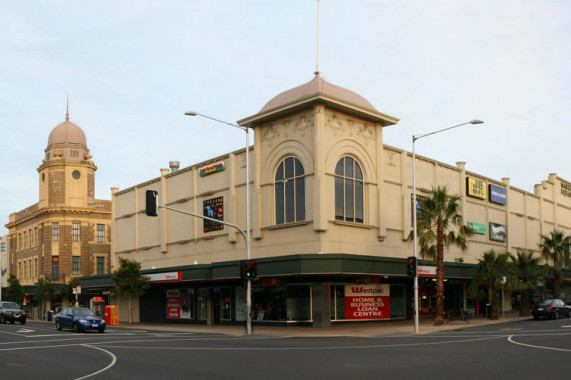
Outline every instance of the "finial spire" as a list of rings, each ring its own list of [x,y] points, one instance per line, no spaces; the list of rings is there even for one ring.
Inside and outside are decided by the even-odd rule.
[[[69,94],[67,94],[66,112],[66,122],[69,122]]]
[[[320,6],[320,0],[317,0],[317,41],[316,56],[317,54],[316,61],[316,70],[314,74],[317,76],[321,75],[320,74],[319,67],[319,50],[320,30],[319,26]]]

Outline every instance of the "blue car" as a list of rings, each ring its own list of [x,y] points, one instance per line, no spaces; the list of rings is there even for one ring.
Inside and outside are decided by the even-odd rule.
[[[56,328],[59,332],[64,328],[70,328],[75,332],[91,330],[96,330],[100,333],[104,333],[106,326],[105,320],[95,315],[95,314],[90,308],[76,308],[70,307],[64,309],[58,314],[56,315],[55,322]]]

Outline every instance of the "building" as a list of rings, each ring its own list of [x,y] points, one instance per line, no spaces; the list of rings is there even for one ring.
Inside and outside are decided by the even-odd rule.
[[[97,169],[87,146],[85,135],[81,128],[69,120],[68,112],[65,121],[54,128],[49,135],[47,147],[41,164],[38,169],[39,191],[39,201],[28,208],[10,215],[9,222],[6,226],[9,230],[9,272],[15,274],[19,280],[33,306],[37,306],[34,297],[35,285],[39,279],[44,279],[56,285],[56,293],[59,297],[54,308],[61,306],[61,287],[69,283],[71,279],[89,275],[110,273],[110,248],[111,204],[109,200],[95,200],[95,173]]]
[[[0,236],[0,288],[5,288],[7,285],[7,280],[9,275],[8,270],[8,254],[9,246],[8,235],[3,235],[5,236]]]
[[[144,214],[146,190],[158,191],[160,205],[221,220],[246,228],[246,186],[251,185],[251,256],[257,266],[258,277],[252,284],[252,310],[255,323],[290,324],[308,324],[319,327],[346,321],[405,319],[412,316],[412,284],[406,273],[406,258],[412,255],[412,245],[406,240],[412,230],[412,158],[411,153],[383,144],[383,128],[397,125],[398,119],[378,111],[360,95],[329,83],[316,75],[310,82],[282,93],[272,99],[256,114],[237,122],[254,130],[255,142],[250,151],[250,177],[246,183],[246,148],[179,170],[162,169],[159,177],[123,190],[114,189],[112,201],[113,216],[112,241],[113,262],[122,257],[137,260],[152,283],[151,288],[134,307],[140,311],[134,321],[193,323],[240,323],[246,320],[246,290],[240,278],[240,262],[247,258],[245,243],[239,231],[228,226],[162,208],[157,219]],[[468,297],[466,289],[475,263],[491,248],[497,251],[536,250],[540,235],[556,228],[571,233],[571,200],[568,182],[552,174],[531,193],[511,187],[507,178],[497,181],[467,170],[464,162],[453,166],[417,155],[417,195],[427,196],[434,185],[446,186],[451,194],[461,195],[464,220],[476,231],[466,253],[454,248],[446,252],[446,303],[448,308],[479,311],[479,302]],[[423,273],[420,290],[420,316],[434,315],[435,299],[431,262],[421,261]],[[113,286],[108,275],[82,279],[82,286],[93,292],[101,292]],[[508,311],[511,306],[509,294],[502,303]],[[119,317],[126,320],[124,310]]]

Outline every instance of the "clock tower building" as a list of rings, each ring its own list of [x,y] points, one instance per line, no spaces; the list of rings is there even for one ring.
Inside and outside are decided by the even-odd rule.
[[[49,135],[44,157],[37,171],[39,175],[39,202],[23,210],[10,215],[10,221],[6,226],[9,230],[10,247],[9,260],[10,273],[14,274],[23,286],[26,293],[31,296],[36,293],[38,283],[45,281],[56,284],[56,295],[61,293],[57,289],[78,277],[107,274],[110,270],[110,236],[111,204],[109,200],[95,200],[95,173],[97,169],[87,146],[85,134],[81,128],[71,121],[67,111],[65,121],[54,127]],[[68,300],[55,300],[60,303],[70,301],[68,296]]]

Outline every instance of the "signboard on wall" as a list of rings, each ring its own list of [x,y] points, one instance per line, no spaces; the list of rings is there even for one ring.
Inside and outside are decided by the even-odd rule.
[[[505,242],[507,238],[507,227],[502,224],[489,222],[489,227],[490,231],[489,236],[490,240],[498,241],[501,242]]]
[[[485,181],[470,177],[466,177],[466,183],[467,195],[473,197],[481,199],[487,199],[487,184]]]
[[[212,199],[206,200],[203,203],[203,215],[212,218],[223,221],[224,220],[223,197],[220,197]],[[204,219],[203,222],[203,228],[204,232],[208,232],[220,230],[224,229],[224,225],[213,221]]]
[[[507,196],[506,189],[501,187],[490,184],[489,187],[489,201],[495,203],[505,205],[507,202]]]
[[[148,277],[149,281],[152,282],[178,281],[182,281],[182,272],[167,272],[163,273],[146,274],[145,277]]]
[[[467,226],[473,230],[473,232],[477,234],[481,234],[485,235],[487,230],[487,226],[485,224],[469,221],[467,222]]]
[[[199,174],[201,177],[205,176],[225,170],[224,169],[224,161],[221,161],[199,168]]]
[[[390,319],[390,284],[369,284],[365,285],[359,284],[345,286],[345,315],[346,319],[358,320],[369,319]]]
[[[166,299],[167,313],[167,319],[192,319],[192,308],[194,289],[182,288],[184,289],[167,289]]]

